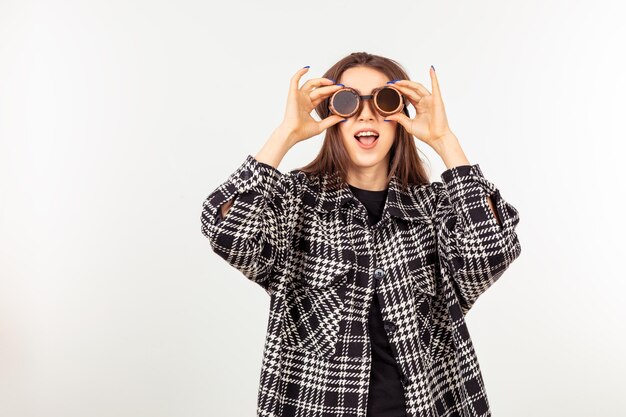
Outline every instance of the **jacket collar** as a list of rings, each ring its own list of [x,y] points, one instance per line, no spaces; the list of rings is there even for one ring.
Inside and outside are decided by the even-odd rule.
[[[432,220],[432,216],[428,207],[427,195],[425,191],[431,187],[424,185],[410,185],[407,191],[403,190],[399,178],[394,174],[391,178],[388,187],[387,199],[383,211],[388,211],[391,216],[405,220],[419,220],[428,222]],[[315,204],[315,209],[320,212],[330,212],[340,209],[346,205],[350,204],[357,205],[358,201],[350,189],[347,183],[343,182],[337,173],[329,173],[321,176],[319,180],[315,185],[315,193],[317,197]],[[415,196],[411,191],[413,188]]]

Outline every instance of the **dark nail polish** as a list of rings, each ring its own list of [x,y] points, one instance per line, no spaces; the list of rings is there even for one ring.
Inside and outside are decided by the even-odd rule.
[[[386,119],[383,121],[387,122],[391,122],[393,120],[386,120]]]
[[[342,84],[341,84],[336,84],[344,87],[346,86]]]
[[[433,65],[432,64],[431,66],[434,71],[435,69]]]
[[[310,68],[310,66],[304,66],[306,67],[302,67],[305,68]]]

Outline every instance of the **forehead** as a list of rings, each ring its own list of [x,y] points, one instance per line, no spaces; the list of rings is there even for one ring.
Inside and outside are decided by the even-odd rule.
[[[345,85],[345,86],[354,88],[361,94],[370,93],[375,88],[385,85],[391,79],[379,70],[367,67],[353,67],[344,71],[337,82]]]

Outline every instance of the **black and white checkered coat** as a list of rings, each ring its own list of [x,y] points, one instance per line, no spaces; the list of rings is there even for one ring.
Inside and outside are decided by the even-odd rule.
[[[285,173],[248,155],[244,163],[205,199],[201,217],[203,234],[208,238],[213,251],[270,294],[271,301],[258,398],[257,416],[338,417],[366,417],[371,360],[367,318],[374,294],[378,296],[386,330],[402,376],[408,416],[485,417],[491,414],[482,375],[464,317],[480,295],[485,292],[520,254],[521,247],[514,230],[519,221],[518,211],[501,197],[499,190],[483,176],[478,164],[453,167],[441,173],[442,182],[411,186],[404,192],[396,176],[391,180],[381,220],[373,226],[368,225],[366,209],[333,174],[312,178],[297,170]],[[220,218],[218,208],[234,195],[238,196],[224,220]],[[485,198],[491,194],[502,222],[498,223]]]

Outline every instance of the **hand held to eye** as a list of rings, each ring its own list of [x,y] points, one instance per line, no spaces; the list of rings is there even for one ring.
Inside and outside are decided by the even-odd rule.
[[[455,136],[451,130],[448,122],[439,84],[434,68],[431,66],[430,73],[432,85],[432,93],[424,86],[420,83],[410,80],[396,80],[393,85],[405,95],[416,111],[415,117],[411,118],[403,114],[388,115],[387,120],[397,121],[410,134],[434,148],[436,151],[441,139]]]
[[[336,85],[333,80],[325,78],[314,78],[305,82],[302,87],[299,87],[299,83],[302,76],[308,71],[308,67],[304,67],[296,72],[296,73],[291,79],[284,119],[279,127],[282,131],[289,132],[288,136],[289,146],[319,134],[329,127],[345,119],[338,115],[331,115],[320,121],[315,120],[311,115],[311,113],[319,103],[343,87],[340,85]]]

